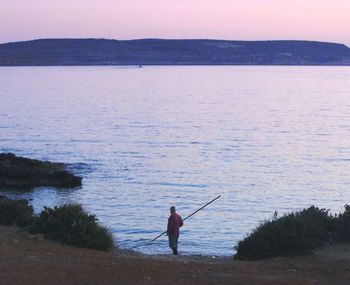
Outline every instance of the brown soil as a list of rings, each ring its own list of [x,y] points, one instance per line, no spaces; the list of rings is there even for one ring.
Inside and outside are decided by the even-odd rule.
[[[329,247],[310,256],[294,258],[277,258],[254,262],[235,261],[225,258],[218,259],[189,257],[157,256],[148,257],[129,254],[125,252],[116,251],[108,253],[71,247],[48,241],[31,240],[24,236],[19,228],[0,226],[0,284],[120,284],[124,285],[151,284],[179,284],[183,285],[190,284],[286,284],[350,284],[350,244],[346,244]]]

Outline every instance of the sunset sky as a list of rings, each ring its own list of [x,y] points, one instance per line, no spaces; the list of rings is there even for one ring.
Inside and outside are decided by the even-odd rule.
[[[0,0],[0,43],[42,38],[57,38],[68,37],[81,38],[85,37],[123,39],[146,38],[201,38],[243,40],[288,39],[301,39],[340,42],[350,46],[350,0]]]

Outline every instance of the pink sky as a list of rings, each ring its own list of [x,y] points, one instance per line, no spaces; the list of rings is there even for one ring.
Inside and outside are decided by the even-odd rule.
[[[0,0],[0,42],[26,40],[39,38],[86,37],[124,39],[145,38],[199,38],[257,40],[270,39],[302,39],[337,42],[345,43],[350,46],[350,0]]]

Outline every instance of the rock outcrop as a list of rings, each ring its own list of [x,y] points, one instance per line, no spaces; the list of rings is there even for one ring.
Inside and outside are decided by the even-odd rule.
[[[47,161],[43,161],[19,157],[11,153],[0,153],[0,188],[14,187],[18,188],[25,187],[48,186],[59,187],[76,187],[82,185],[82,177],[77,176],[65,170],[65,164],[61,163],[55,163]]]

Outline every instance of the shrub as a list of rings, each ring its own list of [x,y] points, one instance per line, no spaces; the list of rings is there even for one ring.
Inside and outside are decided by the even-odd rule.
[[[30,205],[28,205],[28,201],[24,199],[22,200],[12,200],[7,198],[3,196],[0,196],[0,225],[16,225],[20,227],[24,227],[30,225],[34,220],[33,211],[33,207]]]
[[[337,216],[336,221],[336,239],[339,241],[343,242],[350,241],[350,207],[349,205],[345,205],[344,207],[345,209],[344,213],[341,213]]]
[[[44,210],[39,215],[30,231],[33,233],[40,233],[44,234],[46,238],[71,245],[82,247],[107,251],[113,247],[113,240],[109,231],[104,227],[97,223],[97,218],[93,215],[86,214],[81,205],[75,204],[67,204],[69,205],[57,206],[53,208],[44,207]]]
[[[309,254],[314,249],[320,246],[324,243],[328,241],[329,231],[335,230],[334,218],[328,212],[328,210],[322,209],[313,206],[298,212],[289,214],[282,217],[267,221],[256,228],[251,234],[237,244],[235,248],[237,252],[234,259],[244,259],[251,260],[279,256],[291,256]]]

